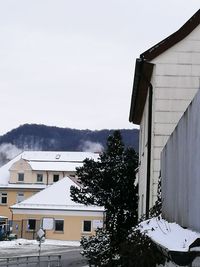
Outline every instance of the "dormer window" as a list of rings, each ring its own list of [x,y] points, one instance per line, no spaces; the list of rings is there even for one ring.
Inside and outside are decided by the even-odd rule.
[[[24,173],[18,173],[18,182],[24,182]]]
[[[43,181],[43,174],[37,174],[37,183],[42,183]]]
[[[59,154],[57,154],[56,157],[56,159],[60,159],[61,155]]]

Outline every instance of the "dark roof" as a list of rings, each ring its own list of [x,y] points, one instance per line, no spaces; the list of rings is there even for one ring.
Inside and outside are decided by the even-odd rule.
[[[171,35],[155,45],[140,55],[140,59],[136,60],[134,80],[131,104],[131,108],[130,112],[129,121],[136,124],[140,124],[145,103],[149,84],[144,81],[148,77],[150,83],[151,78],[148,72],[147,74],[144,69],[141,77],[141,64],[148,63],[147,62],[152,60],[173,46],[182,40],[194,30],[200,23],[200,8],[180,29]],[[147,84],[145,89],[144,86],[141,86],[141,82]],[[140,73],[140,78],[138,78],[138,73]],[[139,60],[142,62],[138,65]],[[143,93],[138,91],[143,90]],[[149,68],[147,70],[149,73]],[[137,106],[141,108],[137,108]],[[152,75],[152,69],[151,72]],[[137,112],[137,114],[134,113]]]
[[[129,121],[134,123],[136,124],[140,124],[140,122],[142,115],[148,91],[148,88],[150,81],[153,69],[153,64],[142,60],[141,59],[137,59],[136,61],[134,79],[132,94],[131,105],[129,120]]]
[[[163,40],[146,51],[139,56],[144,59],[149,61],[153,59],[158,56],[171,47],[182,40],[194,30],[200,23],[200,9],[180,28],[180,29],[169,36]]]

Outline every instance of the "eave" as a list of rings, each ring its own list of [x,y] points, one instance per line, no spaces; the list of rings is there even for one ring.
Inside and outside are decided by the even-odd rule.
[[[182,40],[190,34],[200,23],[200,8],[182,27],[172,34],[163,40],[144,52],[140,55],[140,58],[150,61],[152,60],[170,48]]]
[[[135,124],[140,124],[140,123],[142,116],[146,99],[148,93],[148,89],[150,82],[153,70],[153,64],[148,62],[141,59],[136,59],[135,70],[133,86],[131,104],[129,119],[129,121],[134,123]]]
[[[153,65],[151,62],[152,60],[166,51],[189,35],[200,23],[200,8],[181,28],[163,40],[141,54],[139,59],[136,60],[134,80],[133,87],[131,105],[129,119],[129,121],[135,124],[140,124],[148,91],[148,87],[150,82],[153,69]]]

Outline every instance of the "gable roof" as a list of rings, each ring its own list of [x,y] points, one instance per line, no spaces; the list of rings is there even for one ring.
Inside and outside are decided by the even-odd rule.
[[[77,166],[78,167],[79,167],[83,165],[83,161],[87,158],[94,159],[95,161],[99,159],[99,155],[98,153],[86,152],[78,152],[58,151],[24,151],[18,155],[13,159],[6,164],[1,167],[0,168],[0,186],[2,185],[6,185],[8,184],[10,175],[9,170],[14,163],[21,159],[23,159],[27,161],[30,165],[33,170],[42,171],[42,170],[49,171],[75,171]]]
[[[10,207],[13,209],[23,209],[56,210],[70,210],[97,211],[103,211],[103,207],[93,206],[88,206],[74,202],[71,198],[70,195],[70,190],[71,186],[73,186],[77,187],[79,186],[68,177],[64,177],[64,178],[43,190],[29,198],[19,203],[12,206]]]
[[[141,54],[139,59],[136,60],[133,86],[131,104],[129,119],[129,121],[136,124],[140,124],[147,95],[148,89],[150,83],[151,77],[153,70],[153,65],[151,61],[158,56],[182,40],[192,32],[200,23],[200,8],[181,28],[163,40],[147,50]],[[152,64],[149,67],[148,64]]]
[[[140,55],[140,58],[150,61],[164,52],[182,40],[190,34],[200,23],[200,8],[182,27],[172,34],[163,40],[147,50]]]
[[[3,185],[7,185],[9,180],[10,173],[9,172],[10,167],[17,161],[20,160],[21,156],[21,154],[19,154],[19,155],[15,157],[15,158],[11,160],[7,163],[1,167],[0,168],[0,186]]]

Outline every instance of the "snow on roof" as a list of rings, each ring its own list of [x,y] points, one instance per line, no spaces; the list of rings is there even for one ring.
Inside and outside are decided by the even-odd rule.
[[[82,162],[46,162],[30,161],[29,163],[32,169],[32,170],[45,171],[76,171],[76,167],[80,167],[84,165],[83,164]]]
[[[26,151],[22,153],[22,158],[29,161],[42,161],[69,162],[82,162],[84,159],[89,158],[96,160],[98,159],[99,155],[98,153],[87,152],[65,151]]]
[[[82,204],[76,203],[71,199],[70,194],[70,187],[73,186],[78,186],[68,177],[66,177],[50,186],[29,198],[19,203],[12,206],[11,207],[11,208],[18,209],[42,209],[42,210],[46,209],[67,210],[81,210],[102,211],[103,213],[103,207],[93,206],[87,206]]]
[[[6,164],[0,168],[0,185],[4,185],[8,184],[10,174],[9,171],[10,167],[16,162],[22,158],[23,159],[27,160],[31,166],[33,170],[37,170],[39,171],[43,170],[56,171],[75,171],[75,168],[78,167],[82,166],[82,163],[84,159],[88,158],[96,160],[100,157],[98,153],[86,152],[82,152],[50,151],[26,151],[21,153],[13,159]]]
[[[171,251],[185,252],[189,251],[189,246],[198,238],[200,238],[200,233],[195,232],[191,230],[182,228],[182,227],[175,223],[170,223],[163,219],[159,216],[142,222],[139,224],[139,228],[141,232],[146,234],[149,237],[156,243],[160,245],[162,247]]]
[[[0,169],[0,185],[7,185],[9,180],[10,173],[9,172],[10,167],[17,161],[21,158],[22,153],[21,153],[13,159],[8,162],[7,164],[3,165]]]
[[[0,189],[6,188],[7,189],[11,188],[20,189],[43,189],[47,187],[47,185],[45,184],[40,184],[34,183],[36,184],[24,183],[7,183],[9,184],[1,185],[0,184]]]

